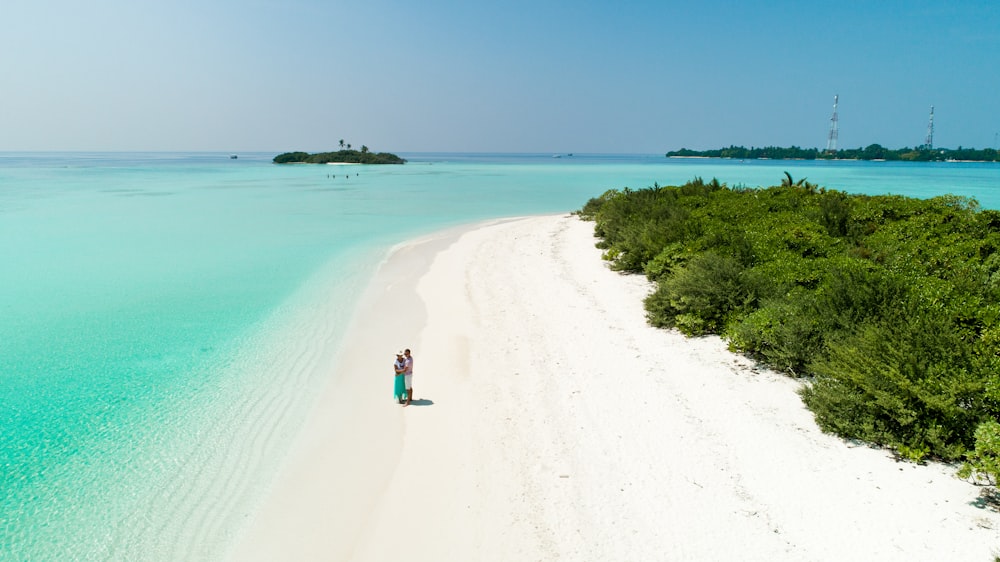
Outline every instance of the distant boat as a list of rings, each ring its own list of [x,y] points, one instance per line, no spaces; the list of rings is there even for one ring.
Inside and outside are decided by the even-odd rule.
[[[238,157],[238,155],[234,154],[232,155],[230,155],[230,159],[237,159]]]
[[[562,156],[563,155],[556,154],[551,156],[553,157],[551,158],[561,158]]]

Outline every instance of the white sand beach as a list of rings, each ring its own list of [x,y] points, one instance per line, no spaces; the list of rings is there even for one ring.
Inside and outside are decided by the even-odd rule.
[[[440,234],[399,247],[380,269],[354,319],[339,364],[330,366],[331,379],[261,506],[247,517],[247,527],[229,554],[231,560],[498,560],[740,560],[781,561],[906,560],[991,561],[1000,551],[1000,514],[979,500],[981,489],[954,477],[952,466],[898,462],[887,452],[822,434],[796,393],[800,382],[756,368],[747,359],[731,354],[717,337],[691,339],[646,325],[641,299],[650,290],[645,278],[611,272],[594,246],[593,225],[565,215],[502,220]],[[415,404],[404,408],[392,401],[392,369],[396,349],[413,349]]]

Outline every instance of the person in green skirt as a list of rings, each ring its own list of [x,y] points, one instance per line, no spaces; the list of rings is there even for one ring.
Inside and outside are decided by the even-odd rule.
[[[406,393],[404,376],[406,367],[403,350],[396,353],[396,359],[394,365],[395,379],[394,390],[394,398],[399,404],[403,404],[407,397]]]

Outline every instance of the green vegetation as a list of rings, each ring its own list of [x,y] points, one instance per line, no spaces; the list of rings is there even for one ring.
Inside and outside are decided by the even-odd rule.
[[[736,146],[714,150],[696,151],[683,148],[679,150],[666,153],[666,157],[704,157],[742,159],[832,159],[906,161],[1000,161],[1000,151],[992,149],[957,148],[953,149],[918,147],[914,148],[888,149],[875,143],[863,148],[827,151],[814,148],[806,149],[794,146],[790,147],[776,147],[748,148]]]
[[[994,485],[1000,484],[1000,424],[995,421],[988,421],[979,425],[975,434],[976,446],[974,451],[968,455],[968,460],[959,471],[959,476],[966,478],[974,477],[978,480]]]
[[[980,209],[975,200],[948,195],[925,200],[895,196],[850,195],[792,179],[788,173],[780,185],[764,189],[736,189],[698,178],[681,186],[611,190],[585,204],[579,215],[593,222],[606,258],[616,270],[643,273],[657,285],[645,303],[648,319],[655,326],[676,328],[686,335],[720,334],[732,349],[806,382],[802,395],[823,430],[889,447],[914,461],[927,457],[957,460],[968,454],[968,473],[997,479],[1000,473],[1000,212]]]
[[[328,162],[370,164],[403,164],[407,161],[391,153],[371,153],[367,146],[362,146],[361,151],[351,150],[348,143],[347,148],[334,152],[328,152],[311,154],[304,152],[289,152],[277,155],[272,161],[277,164],[298,163],[324,164]],[[339,145],[344,146],[342,139]]]

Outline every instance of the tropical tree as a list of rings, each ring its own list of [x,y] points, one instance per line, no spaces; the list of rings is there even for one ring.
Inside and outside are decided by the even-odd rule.
[[[339,140],[339,145],[341,149],[343,149],[345,145],[345,141],[342,139]]]
[[[805,180],[808,178],[800,178],[796,183],[788,171],[784,171],[785,178],[781,179],[781,187],[802,187],[809,191],[815,191],[816,185]]]

